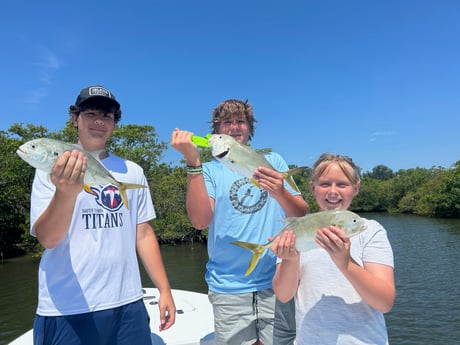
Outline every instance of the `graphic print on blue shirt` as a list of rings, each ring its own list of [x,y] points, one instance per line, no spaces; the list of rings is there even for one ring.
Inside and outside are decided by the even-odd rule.
[[[242,213],[249,214],[255,213],[261,209],[266,204],[268,197],[268,193],[267,191],[256,186],[247,178],[243,178],[235,181],[232,185],[229,192],[229,198],[232,205],[235,209]]]
[[[111,184],[106,184],[108,185],[90,186],[89,189],[85,188],[85,191],[94,196],[98,205],[102,206],[105,209],[112,212],[120,209],[123,205],[120,193],[118,189],[115,185]]]

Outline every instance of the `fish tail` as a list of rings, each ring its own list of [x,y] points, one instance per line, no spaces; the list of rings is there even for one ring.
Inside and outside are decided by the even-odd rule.
[[[252,178],[250,178],[251,184],[252,182],[255,186],[259,187],[260,186],[258,181],[256,179]]]
[[[95,193],[91,188],[89,185],[86,184],[85,183],[83,188],[87,193],[92,194],[94,195]]]
[[[286,181],[291,187],[293,190],[299,193],[300,193],[300,191],[293,178],[292,175],[299,173],[307,169],[307,167],[297,167],[292,169],[291,169],[282,173],[283,176]]]
[[[240,241],[233,241],[232,244],[236,245],[249,250],[254,253],[253,254],[249,266],[245,274],[247,276],[253,271],[261,257],[263,253],[268,247],[268,245],[262,245],[248,242]]]
[[[129,206],[127,194],[127,190],[130,189],[147,188],[147,186],[139,184],[127,183],[118,183],[117,187],[118,187],[122,201],[126,208],[127,209],[129,210]]]

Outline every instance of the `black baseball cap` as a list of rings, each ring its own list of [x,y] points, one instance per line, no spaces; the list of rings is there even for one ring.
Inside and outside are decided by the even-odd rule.
[[[120,105],[116,99],[114,94],[104,87],[100,85],[96,85],[94,86],[90,86],[83,89],[81,91],[79,95],[76,100],[75,104],[76,106],[80,106],[81,104],[89,99],[98,97],[99,98],[103,98],[107,100],[109,100],[115,104],[118,109],[120,108]]]

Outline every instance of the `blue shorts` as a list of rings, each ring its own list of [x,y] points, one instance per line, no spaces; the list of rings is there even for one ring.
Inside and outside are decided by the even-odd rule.
[[[151,339],[149,323],[149,317],[142,299],[141,300],[116,308],[100,311],[81,314],[61,316],[44,316],[36,315],[34,323],[34,345],[130,345],[134,344],[139,345],[151,345]]]
[[[215,323],[215,339],[217,345],[252,345],[258,340],[265,345],[292,345],[295,338],[295,329],[294,306],[293,300],[285,304],[278,301],[272,289],[261,290],[263,291],[237,294],[222,294],[209,291],[208,296],[213,308]]]

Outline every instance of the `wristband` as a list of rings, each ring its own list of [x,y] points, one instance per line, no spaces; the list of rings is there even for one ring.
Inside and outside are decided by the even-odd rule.
[[[203,171],[202,165],[196,166],[192,166],[188,165],[187,164],[186,169],[187,174],[194,175],[201,174]]]

